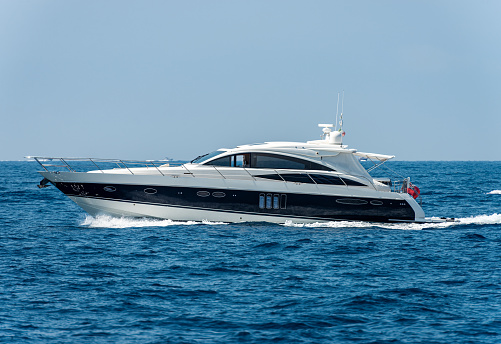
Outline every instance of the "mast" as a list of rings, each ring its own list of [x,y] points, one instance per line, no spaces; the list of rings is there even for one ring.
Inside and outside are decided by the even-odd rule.
[[[339,102],[340,94],[338,91],[337,103],[336,114],[335,127],[335,131],[337,131],[338,120],[339,106]]]
[[[339,124],[340,124],[339,132],[342,132],[344,135],[343,128],[343,118],[344,102],[344,91],[343,89],[342,103],[342,107],[341,111]],[[337,121],[337,116],[336,119]],[[337,129],[337,124],[336,127]],[[339,95],[338,96],[339,98]]]

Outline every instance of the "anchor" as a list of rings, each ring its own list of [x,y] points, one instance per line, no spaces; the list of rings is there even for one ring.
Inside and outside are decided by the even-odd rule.
[[[51,185],[47,185],[50,181],[49,179],[45,178],[43,178],[40,182],[38,186],[38,188],[45,188],[50,186]]]

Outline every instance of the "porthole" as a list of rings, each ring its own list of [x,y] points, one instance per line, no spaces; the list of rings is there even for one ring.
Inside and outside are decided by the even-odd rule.
[[[286,194],[282,194],[281,197],[280,208],[282,209],[286,209],[287,197],[287,195]]]
[[[279,195],[277,194],[276,193],[273,197],[273,209],[278,209],[280,208],[279,201]]]
[[[259,196],[259,207],[260,209],[264,209],[265,207],[265,195],[266,194],[262,193]]]
[[[272,209],[272,196],[271,194],[267,194],[266,197],[266,208],[268,209]]]
[[[350,198],[344,198],[342,199],[337,199],[336,202],[341,204],[352,205],[364,205],[369,203],[366,200]]]
[[[377,206],[383,205],[383,202],[378,200],[373,200],[369,202],[372,203],[370,204]]]
[[[157,190],[153,188],[148,188],[144,189],[144,192],[148,194],[156,194],[157,192]]]
[[[113,186],[105,186],[103,189],[104,191],[109,192],[115,192],[116,190],[117,189]]]
[[[213,191],[212,196],[218,198],[222,198],[226,196],[227,195],[223,192],[214,192]]]
[[[206,191],[199,191],[195,194],[197,194],[197,196],[202,197],[206,197],[210,196],[210,192]]]

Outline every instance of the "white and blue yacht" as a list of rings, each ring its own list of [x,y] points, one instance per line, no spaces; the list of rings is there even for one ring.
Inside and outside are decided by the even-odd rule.
[[[388,222],[425,222],[425,214],[416,199],[419,195],[419,189],[411,184],[408,178],[397,182],[386,179],[374,179],[361,164],[359,159],[369,159],[380,164],[394,156],[359,152],[342,144],[343,132],[334,130],[332,124],[321,124],[323,131],[322,139],[305,142],[268,142],[261,144],[244,145],[229,149],[221,149],[199,157],[188,163],[178,165],[149,161],[143,163],[118,160],[53,158],[34,157],[44,169],[40,174],[44,177],[39,187],[44,187],[50,182],[88,213],[94,216],[104,214],[121,217],[146,217],[176,220],[238,222],[261,221],[280,223],[288,221],[303,223],[346,220]],[[95,167],[92,171],[78,172],[75,167],[83,160]],[[111,162],[118,164],[119,168],[109,168]]]

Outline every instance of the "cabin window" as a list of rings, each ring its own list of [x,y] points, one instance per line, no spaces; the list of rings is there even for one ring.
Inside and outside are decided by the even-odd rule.
[[[282,177],[279,176],[281,175],[275,174],[268,174],[266,175],[254,175],[254,177],[256,177],[266,179],[281,181],[283,181]]]
[[[280,208],[279,203],[279,196],[278,194],[274,194],[273,199],[273,209],[278,209]]]
[[[206,165],[252,168],[279,169],[318,170],[323,170],[332,171],[333,169],[323,165],[298,158],[279,155],[278,154],[262,153],[248,153],[244,154],[237,154],[220,158],[206,163]],[[203,162],[209,158],[203,157],[202,156]],[[195,163],[201,160],[194,160]]]
[[[232,156],[232,162],[233,162],[232,166],[236,167],[240,167],[249,168],[250,166],[250,154],[238,154],[240,155],[236,155]]]
[[[267,194],[266,197],[266,207],[267,209],[271,209],[272,207],[272,196],[271,194]]]
[[[269,154],[255,153],[257,154],[252,154],[252,168],[261,168],[284,169],[305,169],[305,163],[300,161],[299,159],[290,158]]]
[[[224,153],[224,151],[215,151],[213,152],[199,156],[191,161],[191,163],[202,163],[216,156]]]
[[[251,167],[256,168],[288,169],[295,169],[318,170],[333,170],[326,166],[313,162],[297,158],[279,155],[275,154],[263,153],[251,153]]]
[[[314,181],[306,174],[281,174],[282,178],[286,181],[288,182],[305,183],[314,184]]]
[[[206,163],[205,165],[219,166],[224,167],[242,167],[246,168],[250,167],[250,154],[237,154],[239,155],[234,155],[222,157],[211,161]]]
[[[287,195],[286,194],[282,194],[281,197],[280,208],[282,209],[286,209],[287,197]]]
[[[265,195],[266,194],[262,193],[259,196],[259,207],[260,209],[264,209],[265,207]]]
[[[365,184],[361,183],[357,181],[346,178],[343,178],[343,181],[347,184],[345,185],[352,186],[368,186]]]
[[[326,175],[314,174],[310,174],[310,177],[318,184],[338,185],[346,186],[342,179],[336,176]]]
[[[231,166],[231,160],[232,156],[228,156],[217,159],[216,159],[205,164],[207,165],[218,166],[227,167]]]
[[[259,196],[259,208],[262,209],[272,209],[277,210],[282,209],[286,209],[287,198],[287,194],[270,194],[260,193]]]
[[[292,182],[303,183],[314,184],[315,182],[305,173],[295,173],[297,174],[289,173],[284,174],[280,174],[258,175],[254,176],[256,177],[273,180],[282,181]],[[341,181],[340,181],[342,185],[346,185]]]

